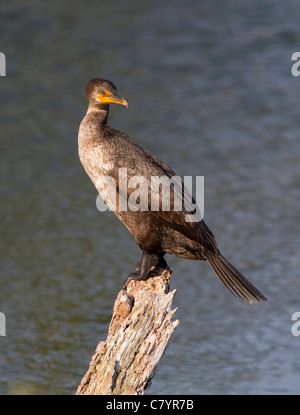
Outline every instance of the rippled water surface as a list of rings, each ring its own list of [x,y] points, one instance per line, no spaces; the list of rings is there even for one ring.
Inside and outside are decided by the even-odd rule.
[[[114,301],[126,274],[132,271],[140,253],[133,238],[112,213],[100,213],[95,207],[96,191],[80,164],[77,151],[78,126],[88,107],[83,88],[92,77],[105,77],[117,84],[119,93],[129,99],[129,109],[114,106],[110,116],[111,124],[124,131],[167,163],[180,175],[205,176],[205,220],[215,233],[221,250],[268,298],[269,303],[252,306],[241,303],[225,290],[206,263],[167,257],[173,272],[170,288],[177,289],[175,304],[180,321],[149,391],[154,394],[298,394],[300,389],[300,337],[291,336],[292,314],[300,310],[299,201],[300,192],[299,79],[291,74],[291,55],[300,48],[300,9],[297,1],[182,1],[90,1],[88,7],[79,1],[55,1],[33,5],[30,1],[13,1],[1,5],[0,48],[7,58],[7,76],[0,79],[1,183],[1,274],[0,311],[6,315],[6,337],[0,337],[0,394],[74,394],[98,342],[105,339]]]

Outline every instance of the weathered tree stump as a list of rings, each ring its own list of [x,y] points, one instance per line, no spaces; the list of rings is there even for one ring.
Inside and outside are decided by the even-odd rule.
[[[77,390],[77,395],[142,395],[148,390],[161,358],[175,329],[179,323],[179,320],[171,321],[177,309],[171,309],[173,300],[176,290],[169,292],[169,282],[171,274],[170,270],[165,270],[162,274],[143,281],[130,281],[126,289],[120,291],[115,302],[112,316],[106,341],[101,341],[98,345],[89,367]]]

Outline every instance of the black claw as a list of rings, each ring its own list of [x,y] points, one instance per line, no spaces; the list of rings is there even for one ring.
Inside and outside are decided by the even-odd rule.
[[[150,254],[143,252],[142,259],[135,265],[137,266],[136,270],[137,272],[130,273],[126,279],[123,284],[123,289],[127,289],[126,288],[128,284],[131,280],[145,280],[151,277],[153,277],[161,274],[164,270],[168,269],[168,265],[163,257],[165,253],[154,254]],[[150,271],[151,267],[155,268]]]
[[[154,277],[160,275],[165,269],[155,267],[154,269],[149,272],[146,276],[142,276],[140,273],[136,272],[130,273],[126,279],[124,281],[122,288],[125,290],[129,282],[133,280],[139,281],[140,280],[146,280],[152,277]]]
[[[137,280],[140,274],[137,272],[133,272],[135,273],[130,273],[124,281],[123,284],[122,288],[125,290],[128,284],[131,280]]]

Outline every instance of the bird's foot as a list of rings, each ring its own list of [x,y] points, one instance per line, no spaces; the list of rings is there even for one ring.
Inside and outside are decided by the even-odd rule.
[[[130,273],[124,281],[123,286],[122,288],[125,290],[129,282],[133,280],[139,281],[140,280],[146,280],[149,278],[157,276],[161,274],[158,267],[157,269],[155,266],[155,268],[151,270],[148,274],[144,276],[137,272]]]

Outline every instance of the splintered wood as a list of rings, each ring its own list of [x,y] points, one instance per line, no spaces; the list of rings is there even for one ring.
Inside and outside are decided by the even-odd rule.
[[[172,309],[172,303],[176,290],[169,292],[169,282],[171,274],[170,270],[165,270],[162,274],[143,281],[130,281],[126,289],[120,291],[115,302],[112,316],[106,341],[101,341],[98,345],[87,372],[83,378],[77,390],[77,395],[142,395],[148,390],[160,360],[163,355],[171,337],[180,320],[171,321],[177,309]]]

